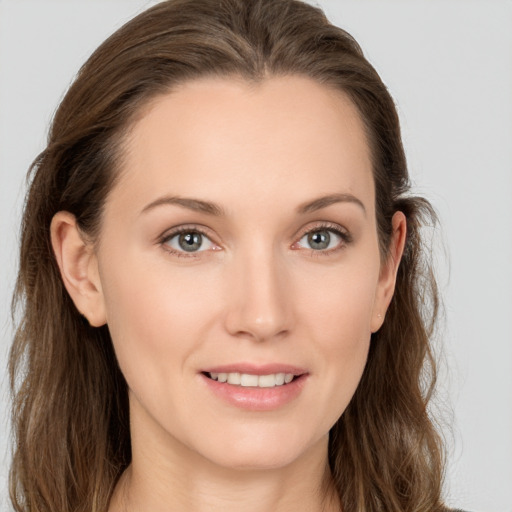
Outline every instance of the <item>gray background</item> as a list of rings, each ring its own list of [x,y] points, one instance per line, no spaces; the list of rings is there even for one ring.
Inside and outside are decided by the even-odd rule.
[[[445,364],[440,385],[439,412],[449,447],[449,462],[445,490],[448,503],[476,512],[512,512],[512,136],[512,2],[503,0],[320,0],[330,19],[353,34],[383,77],[398,105],[412,177],[418,192],[429,197],[441,216],[442,228],[437,235],[439,275],[445,306],[445,319],[441,337]],[[23,199],[25,170],[43,146],[51,115],[80,65],[105,37],[143,8],[154,3],[142,0],[0,0],[0,452],[0,510],[8,510],[6,484],[8,465],[8,391],[5,364],[12,331],[9,319],[10,297],[15,276],[19,218]]]

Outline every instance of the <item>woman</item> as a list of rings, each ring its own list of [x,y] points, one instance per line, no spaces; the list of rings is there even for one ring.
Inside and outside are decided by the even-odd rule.
[[[434,216],[426,200],[411,196],[395,105],[379,77],[348,33],[329,24],[320,10],[294,0],[170,0],[142,13],[107,40],[86,63],[55,114],[47,148],[36,160],[25,210],[17,295],[25,310],[11,354],[16,448],[11,473],[11,496],[16,510],[320,510],[444,510],[441,498],[442,448],[426,410],[436,374],[429,341],[438,308],[435,283],[421,252],[420,225]]]

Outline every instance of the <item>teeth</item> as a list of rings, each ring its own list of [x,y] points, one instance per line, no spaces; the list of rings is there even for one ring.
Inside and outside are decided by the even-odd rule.
[[[257,387],[259,379],[257,375],[244,374],[240,374],[240,385],[244,387]]]
[[[276,373],[275,384],[275,385],[280,386],[278,385],[283,385],[285,381],[285,374],[283,373],[278,373],[277,375]]]
[[[227,379],[228,384],[239,385],[241,384],[241,375],[238,373],[229,373]]]
[[[215,373],[213,372],[208,375],[213,379],[223,383],[227,383],[233,385],[239,385],[243,387],[255,387],[266,388],[285,385],[293,381],[294,375],[289,373],[290,374],[281,373],[265,375],[257,375],[238,373]]]
[[[274,387],[276,383],[276,376],[272,374],[270,375],[263,375],[258,377],[258,387]]]

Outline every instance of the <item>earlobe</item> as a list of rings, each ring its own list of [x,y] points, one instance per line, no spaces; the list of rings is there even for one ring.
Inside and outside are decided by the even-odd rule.
[[[403,212],[398,211],[393,215],[392,222],[392,235],[387,260],[382,263],[374,306],[371,323],[371,332],[374,333],[378,331],[383,324],[385,315],[394,293],[397,273],[405,246],[407,230],[407,221]]]
[[[51,242],[64,285],[79,312],[87,318],[91,326],[98,327],[106,323],[106,317],[104,300],[98,268],[97,257],[90,243],[86,242],[80,232],[74,216],[68,212],[60,211],[53,217],[51,225]]]

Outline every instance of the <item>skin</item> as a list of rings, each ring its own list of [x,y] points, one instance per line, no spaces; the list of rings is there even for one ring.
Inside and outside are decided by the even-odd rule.
[[[52,222],[52,241],[65,284],[78,309],[96,326],[108,324],[118,359],[129,387],[133,460],[117,487],[109,511],[284,511],[339,510],[327,464],[328,433],[354,394],[366,362],[371,333],[379,329],[392,296],[407,229],[402,212],[395,213],[389,256],[382,262],[379,251],[374,204],[375,195],[369,149],[359,113],[347,97],[305,77],[272,77],[255,86],[237,79],[210,78],[189,82],[154,101],[129,132],[121,176],[107,199],[99,242],[93,246],[81,238],[72,215],[60,211]],[[204,385],[203,368],[242,361],[257,364],[280,362],[307,369],[307,378],[298,397],[273,411],[247,411],[222,401]],[[199,251],[185,253],[171,229],[180,226],[206,233]],[[213,202],[223,210],[222,216],[162,201],[171,196]],[[329,249],[312,248],[307,232],[325,235],[325,230],[338,229],[342,237],[331,231]],[[338,193],[342,199],[306,212],[297,212],[301,205]]]

